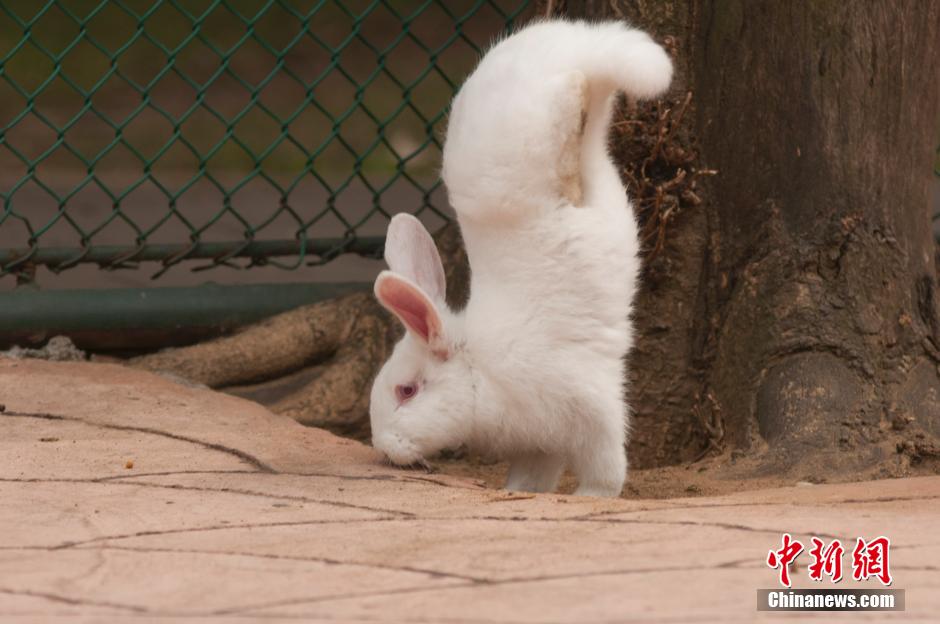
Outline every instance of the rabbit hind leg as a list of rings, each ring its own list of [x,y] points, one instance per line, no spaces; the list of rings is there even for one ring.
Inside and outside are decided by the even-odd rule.
[[[626,478],[627,464],[625,445],[626,439],[625,423],[626,419],[626,405],[618,397],[594,413],[596,426],[590,428],[580,446],[569,459],[579,484],[574,495],[585,496],[616,497],[620,495]]]

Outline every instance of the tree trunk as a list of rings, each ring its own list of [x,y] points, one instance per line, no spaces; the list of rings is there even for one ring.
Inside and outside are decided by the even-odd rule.
[[[678,75],[674,95],[692,91],[695,112],[684,119],[690,143],[698,146],[703,164],[719,171],[706,185],[704,205],[683,212],[670,223],[662,252],[650,263],[637,307],[639,338],[633,358],[632,402],[635,413],[630,463],[637,468],[692,458],[711,449],[747,449],[759,468],[816,476],[902,474],[927,458],[936,467],[940,418],[940,342],[933,243],[928,206],[936,124],[940,116],[940,4],[932,2],[866,3],[636,0],[605,3],[569,1],[567,11],[591,17],[621,15],[670,44],[676,50]]]

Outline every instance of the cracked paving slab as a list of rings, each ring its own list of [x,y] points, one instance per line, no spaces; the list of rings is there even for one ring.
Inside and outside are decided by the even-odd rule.
[[[771,618],[755,611],[755,589],[774,586],[776,575],[762,562],[785,530],[806,541],[813,535],[843,537],[891,535],[895,587],[906,589],[908,610],[891,618],[933,622],[940,607],[940,536],[937,532],[940,477],[743,492],[728,496],[665,500],[600,500],[557,495],[522,496],[483,488],[476,482],[440,474],[428,475],[386,467],[369,447],[302,426],[243,399],[179,385],[153,374],[102,364],[0,360],[0,501],[0,621],[28,622],[71,617],[95,621],[256,621],[529,623],[762,621]],[[852,613],[826,620],[881,621],[884,615]],[[799,570],[796,586],[814,586]],[[818,621],[818,617],[787,617],[788,621]]]
[[[665,567],[584,577],[512,582],[501,584],[420,589],[406,592],[377,592],[371,595],[321,601],[313,599],[269,604],[243,613],[298,618],[334,617],[346,621],[381,621],[382,614],[396,612],[399,621],[511,622],[535,624],[545,622],[744,622],[780,620],[780,614],[757,613],[754,609],[755,597],[751,583],[742,582],[742,571],[718,568],[690,569]],[[809,617],[783,617],[787,622],[802,621],[886,621],[885,613],[827,613],[821,619],[817,613]],[[898,617],[929,622],[924,613],[917,615],[906,613]],[[708,576],[707,593],[691,589],[703,586],[703,576]],[[924,574],[911,575],[914,582],[922,581]]]
[[[124,611],[169,616],[197,616],[220,615],[255,609],[260,604],[326,600],[352,593],[351,588],[369,588],[368,592],[391,593],[415,587],[437,588],[461,581],[415,571],[346,565],[321,560],[297,558],[264,558],[236,553],[223,555],[169,550],[146,551],[96,548],[82,548],[56,553],[56,571],[44,566],[45,553],[33,552],[13,557],[13,553],[0,553],[0,577],[5,577],[4,588],[16,592],[25,592],[36,587],[58,588],[57,595],[94,604],[105,605]],[[265,585],[264,591],[258,591],[258,580],[278,578],[285,582]],[[21,565],[24,571],[11,576]]]
[[[315,557],[377,567],[423,570],[436,575],[464,579],[486,584],[537,578],[586,577],[616,571],[646,570],[663,550],[684,548],[692,551],[682,563],[682,567],[711,567],[718,561],[724,563],[746,560],[750,552],[747,545],[741,545],[736,531],[712,527],[704,528],[683,538],[655,523],[626,527],[616,523],[586,523],[568,520],[534,519],[515,521],[499,518],[468,517],[461,519],[392,518],[379,522],[369,520],[312,526],[292,525],[225,529],[212,537],[215,552],[237,552],[250,536],[254,553],[275,557],[291,556],[296,551]],[[182,551],[203,550],[204,537],[191,532],[178,532],[171,535],[143,536],[104,541],[103,547],[118,546],[147,550],[165,545]],[[696,540],[705,540],[705,545],[695,544]]]
[[[168,438],[151,440],[152,434],[135,431],[107,429],[83,422],[66,420],[56,421],[53,426],[40,426],[46,433],[54,431],[55,435],[37,435],[37,418],[4,414],[2,422],[5,444],[10,446],[11,461],[0,466],[0,479],[98,479],[110,477],[124,477],[134,473],[126,467],[128,461],[133,461],[139,472],[141,465],[153,471],[171,471],[180,466],[197,463],[205,470],[258,470],[239,458],[223,452],[205,453],[205,449],[186,441]],[[141,456],[141,450],[153,448],[158,443],[159,454]],[[78,452],[83,461],[72,461]]]
[[[344,507],[272,497],[259,497],[233,492],[129,486],[114,482],[96,483],[65,481],[33,483],[0,481],[0,500],[17,502],[0,506],[0,551],[17,548],[58,549],[114,536],[149,535],[170,530],[204,532],[213,528],[299,522],[340,522],[382,518],[388,514],[350,506]]]

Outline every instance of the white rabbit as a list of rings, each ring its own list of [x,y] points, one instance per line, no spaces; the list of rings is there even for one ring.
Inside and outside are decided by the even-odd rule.
[[[579,479],[576,495],[619,496],[626,476],[627,413],[624,397],[624,358],[633,340],[629,316],[639,265],[637,227],[625,190],[607,152],[608,127],[615,93],[619,88],[636,97],[653,97],[668,88],[673,70],[668,56],[647,34],[618,23],[547,22],[534,24],[500,42],[488,52],[454,99],[443,157],[443,177],[465,241],[472,273],[470,301],[462,312],[450,311],[444,301],[444,273],[433,240],[416,218],[397,214],[389,225],[385,257],[391,270],[382,272],[374,283],[377,300],[403,322],[408,331],[374,381],[370,410],[374,446],[399,465],[418,463],[440,450],[464,444],[507,458],[511,463],[506,489],[541,492],[554,490],[566,464]]]

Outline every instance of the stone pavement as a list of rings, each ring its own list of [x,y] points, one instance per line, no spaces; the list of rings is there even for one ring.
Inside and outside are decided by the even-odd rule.
[[[940,619],[940,477],[744,492],[724,497],[659,500],[598,500],[556,495],[512,495],[452,477],[397,470],[380,464],[371,449],[274,415],[254,403],[113,365],[0,360],[0,531],[0,622],[241,621],[521,623],[538,622],[875,621]],[[774,614],[756,612],[756,588],[776,587],[776,573],[763,562],[787,530],[807,543],[812,534],[853,544],[856,536],[889,535],[895,588],[906,589],[906,613]],[[803,565],[794,572],[795,586],[811,587]],[[849,579],[840,588],[866,587]]]

